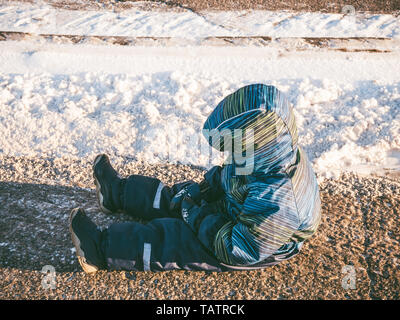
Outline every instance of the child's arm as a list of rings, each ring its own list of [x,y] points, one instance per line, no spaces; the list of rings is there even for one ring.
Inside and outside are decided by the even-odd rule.
[[[217,233],[215,239],[215,253],[217,257],[227,264],[234,265],[248,265],[260,262],[266,259],[273,254],[281,247],[290,241],[300,224],[296,203],[290,179],[283,176],[279,177],[271,177],[264,182],[257,182],[249,185],[249,192],[247,197],[244,202],[242,209],[236,220],[227,223]]]
[[[203,199],[204,200],[209,203],[217,200],[223,196],[224,194],[221,184],[221,180],[220,173],[222,168],[219,166],[215,166],[211,169],[205,173],[203,181],[200,183],[193,183],[184,188],[172,198],[170,205],[170,211],[177,211],[181,210],[182,202],[184,198],[189,198],[199,205]]]
[[[280,188],[263,183],[258,183],[250,187],[248,195],[244,203],[242,211],[234,220],[227,220],[225,216],[218,213],[217,209],[211,205],[198,206],[187,197],[182,203],[182,214],[184,219],[191,227],[203,244],[210,248],[219,260],[229,265],[242,266],[258,263],[266,259],[284,245],[288,243],[299,226],[299,220],[291,189],[290,180],[282,181]],[[265,191],[260,194],[260,190]]]

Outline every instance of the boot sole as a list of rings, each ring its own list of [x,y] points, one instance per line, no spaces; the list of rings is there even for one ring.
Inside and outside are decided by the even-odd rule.
[[[80,246],[80,241],[78,237],[73,230],[72,225],[72,223],[73,219],[80,209],[81,208],[76,208],[71,211],[70,215],[69,226],[71,237],[76,250],[76,254],[79,262],[84,272],[89,273],[94,273],[98,271],[98,267],[95,266],[88,263],[87,263],[84,252],[83,251]]]
[[[112,214],[113,212],[107,209],[103,204],[103,197],[101,191],[101,186],[99,182],[96,177],[95,172],[94,174],[94,169],[96,165],[99,161],[103,155],[102,154],[97,156],[96,157],[92,166],[93,172],[93,176],[95,181],[96,191],[97,200],[101,211],[107,214]]]

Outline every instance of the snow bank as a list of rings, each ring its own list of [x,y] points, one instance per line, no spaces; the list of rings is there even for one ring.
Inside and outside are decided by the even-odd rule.
[[[221,161],[222,155],[213,154],[211,162],[204,146],[205,140],[201,134],[202,125],[207,116],[222,98],[245,84],[260,82],[275,85],[287,94],[295,109],[301,142],[321,177],[335,176],[346,170],[368,173],[385,168],[392,170],[400,169],[400,90],[398,54],[366,54],[354,53],[298,54],[288,57],[282,57],[260,48],[131,48],[118,47],[109,48],[79,45],[52,46],[47,44],[37,48],[35,43],[0,43],[0,63],[2,70],[0,77],[0,152],[4,154],[44,157],[65,157],[92,158],[99,152],[150,162],[169,161],[208,167]]]
[[[357,13],[345,15],[341,14],[305,13],[266,11],[251,10],[247,11],[203,12],[198,13],[188,10],[179,12],[166,10],[145,11],[139,7],[118,12],[103,10],[99,11],[95,10],[87,11],[56,9],[39,1],[37,4],[19,3],[11,3],[0,6],[0,31],[15,31],[42,34],[95,35],[105,36],[160,37],[196,38],[214,36],[259,36],[282,37],[381,37],[400,38],[400,17],[386,14],[365,14]]]
[[[97,153],[106,152],[115,156],[154,163],[167,161],[209,167],[222,161],[222,155],[215,153],[209,156],[201,130],[204,121],[219,101],[243,85],[259,82],[274,85],[286,93],[295,108],[301,141],[320,178],[336,176],[345,170],[368,174],[400,170],[400,54],[398,50],[387,53],[288,51],[279,47],[205,47],[201,46],[137,47],[57,44],[37,39],[37,41],[0,41],[0,154],[13,156],[93,158]],[[144,12],[136,9],[126,12],[56,10],[48,6],[20,4],[0,7],[0,30],[44,33],[149,36],[198,37],[224,35],[313,36],[362,36],[399,37],[399,18],[388,15],[346,17],[335,15],[304,13],[300,14],[257,12],[225,12],[196,14],[192,12]]]

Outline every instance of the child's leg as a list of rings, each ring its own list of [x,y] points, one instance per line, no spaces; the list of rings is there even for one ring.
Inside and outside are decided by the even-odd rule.
[[[112,166],[107,155],[100,155],[96,157],[93,166],[93,171],[99,204],[103,212],[108,213],[121,211],[135,217],[151,220],[151,219],[167,217],[178,217],[176,213],[170,212],[169,207],[171,198],[184,187],[192,182],[176,184],[171,188],[163,185],[159,179],[138,175],[132,175],[127,178],[121,178]]]
[[[183,220],[171,218],[154,219],[147,224],[143,224],[135,222],[118,223],[112,224],[109,228],[102,231],[86,216],[84,210],[78,208],[71,211],[70,219],[70,229],[73,242],[75,246],[78,259],[85,272],[95,272],[101,269],[135,271],[164,271],[180,269],[198,271],[217,271],[250,270],[264,268],[269,265],[273,265],[289,257],[272,256],[259,264],[248,266],[230,266],[220,263],[211,251],[213,246],[211,238],[205,234],[207,230],[200,230],[198,238],[189,226]],[[204,229],[213,228],[213,224],[218,224],[218,217],[209,215],[207,223],[203,221]],[[297,255],[297,251],[292,256]]]
[[[138,175],[132,175],[127,178],[123,192],[122,211],[132,216],[152,220],[150,219],[165,218],[181,218],[181,215],[176,212],[170,212],[170,202],[174,195],[180,191],[184,187],[193,183],[192,181],[176,184],[172,187],[165,186],[159,179]]]
[[[103,250],[106,261],[107,269],[111,270],[156,271],[163,271],[179,269],[194,270],[223,271],[219,263],[207,249],[203,246],[189,227],[184,221],[178,219],[166,218],[153,220],[145,225],[136,222],[118,223],[112,225],[106,230],[104,230],[104,246]]]

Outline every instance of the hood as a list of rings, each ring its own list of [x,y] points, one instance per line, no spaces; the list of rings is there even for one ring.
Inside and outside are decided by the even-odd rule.
[[[251,160],[254,171],[267,171],[277,167],[285,167],[293,161],[297,152],[297,129],[293,109],[283,93],[273,86],[262,84],[253,84],[241,88],[224,98],[217,106],[207,119],[203,127],[203,133],[211,146],[220,151],[228,151],[232,156],[232,165],[243,165],[244,160],[246,164]]]

